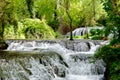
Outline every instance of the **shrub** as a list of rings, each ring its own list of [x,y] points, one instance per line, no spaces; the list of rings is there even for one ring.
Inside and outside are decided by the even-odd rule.
[[[98,58],[102,58],[106,63],[114,61],[118,59],[119,59],[120,55],[120,48],[114,48],[114,47],[110,45],[106,45],[104,46],[99,49],[98,50],[95,54],[95,57]]]
[[[42,21],[38,19],[24,19],[22,22],[23,26],[22,31],[25,36],[25,38],[30,39],[51,39],[55,38],[56,34],[55,36],[55,33],[51,27],[47,25],[45,21],[43,19]]]
[[[110,72],[111,80],[120,80],[120,73],[119,75],[120,71],[120,61],[117,60],[113,62],[110,66]]]
[[[102,58],[105,62],[107,66],[107,68],[106,66],[107,70],[109,70],[108,74],[106,74],[110,76],[110,80],[120,80],[120,73],[119,75],[120,71],[120,44],[119,40],[115,39],[114,40],[113,39],[109,45],[106,45],[102,47],[99,49],[98,50],[95,54],[94,56],[97,58]]]
[[[120,40],[119,40],[115,38],[111,40],[110,45],[114,45],[120,43]]]
[[[13,39],[17,36],[14,34],[14,26],[10,25],[7,25],[4,30],[4,38],[6,39],[10,39],[8,38]]]
[[[90,30],[91,38],[91,39],[95,40],[99,40],[102,39],[104,31],[102,30],[104,29],[92,29]]]

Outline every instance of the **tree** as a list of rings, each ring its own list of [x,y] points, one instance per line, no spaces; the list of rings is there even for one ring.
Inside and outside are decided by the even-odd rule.
[[[1,0],[0,3],[0,39],[3,39],[4,30],[5,26],[5,23],[9,22],[8,21],[6,10],[9,4],[9,2],[4,1],[6,0]]]
[[[28,10],[30,14],[30,18],[35,18],[35,14],[33,8],[34,4],[34,0],[26,0],[26,5],[27,3]]]
[[[17,21],[20,22],[25,19],[28,18],[38,18],[42,20],[43,18],[45,19],[47,24],[51,26],[54,30],[54,31],[58,31],[61,25],[65,26],[65,29],[63,31],[65,35],[68,31],[71,31],[75,29],[76,28],[83,26],[83,27],[87,26],[96,25],[97,21],[101,16],[105,15],[103,8],[102,10],[102,5],[99,0],[0,0],[3,1],[5,5],[1,4],[1,2],[0,3],[1,5],[0,6],[8,6],[4,8],[0,8],[3,10],[0,10],[2,12],[4,12],[4,17],[2,16],[1,20],[2,19],[4,18],[5,22],[3,25],[9,24],[11,25],[9,26],[14,25],[14,32],[17,32]],[[94,19],[96,20],[93,20],[93,13],[94,11],[92,9],[94,8],[95,11],[95,15]],[[94,6],[93,8],[92,1],[94,2]],[[8,3],[10,4],[6,4],[6,3],[10,2]],[[2,31],[4,30],[2,29],[1,29]],[[1,12],[0,14],[2,14]]]
[[[69,13],[70,4],[70,0],[65,0],[65,7],[66,13],[69,19],[70,32],[70,40],[73,40],[72,29],[72,18],[70,14]]]
[[[7,1],[9,0],[1,0],[0,5],[0,39],[3,39],[4,38],[3,34],[4,36],[4,30],[7,25],[10,25],[8,24],[14,25],[14,32],[16,32],[17,28],[17,22],[15,18],[14,9],[14,2],[11,0]]]
[[[56,31],[58,27],[59,23],[58,18],[59,17],[57,13],[58,9],[59,5],[58,7],[59,1],[60,0],[38,0],[34,1],[34,7],[36,15],[36,17],[40,19],[44,18],[48,24],[49,25]]]
[[[104,5],[105,7],[104,8],[108,14],[107,19],[107,24],[106,31],[106,35],[108,35],[108,33],[113,33],[115,38],[118,38],[116,39],[120,40],[120,23],[119,25],[120,21],[120,9],[119,4],[120,6],[120,1],[118,0],[105,0]]]
[[[18,21],[20,21],[26,18],[30,18],[30,11],[29,13],[28,8],[27,1],[25,0],[13,0],[14,2],[14,12],[16,16],[15,16]]]
[[[3,19],[4,14],[4,10],[7,4],[5,4],[4,0],[1,0],[0,3],[0,39],[3,39],[4,25],[2,24],[4,24]]]

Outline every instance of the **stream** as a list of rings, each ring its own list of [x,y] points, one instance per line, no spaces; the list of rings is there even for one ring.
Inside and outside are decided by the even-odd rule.
[[[96,62],[93,58],[94,53],[98,48],[106,43],[105,41],[89,40],[79,40],[73,41],[59,40],[53,41],[55,40],[46,40],[42,41],[36,40],[8,40],[7,43],[9,45],[7,49],[3,51],[0,51],[0,80],[104,80],[105,64],[103,61],[104,60],[96,60]]]

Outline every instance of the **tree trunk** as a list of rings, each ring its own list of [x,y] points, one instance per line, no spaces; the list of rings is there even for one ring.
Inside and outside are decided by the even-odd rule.
[[[95,20],[96,11],[95,10],[95,0],[92,0],[93,8],[93,16]]]
[[[109,64],[106,64],[106,69],[104,73],[104,77],[105,79],[103,80],[110,80],[110,73],[109,68]]]
[[[70,25],[70,40],[73,40],[72,27],[72,19],[67,9],[66,12],[70,21],[69,25],[70,23],[69,27]]]
[[[54,25],[52,25],[54,30],[57,31],[58,29],[59,23],[57,17],[58,19],[58,16],[56,10],[58,9],[57,6],[58,5],[56,1],[56,3],[54,9],[54,23],[53,21]]]
[[[57,7],[57,3],[56,3],[55,7],[54,10],[55,8],[54,15],[54,19],[56,22],[57,18],[57,11],[56,13]]]
[[[69,25],[70,27],[70,40],[73,40],[72,27],[72,19],[68,11],[69,11],[70,3],[70,1],[68,0],[66,0],[65,5],[66,13],[70,21]]]
[[[0,21],[0,40],[3,39],[3,32],[2,29],[3,31],[2,27],[2,23]]]
[[[2,20],[0,20],[0,39],[3,39],[4,38],[3,33],[4,35],[4,24]]]
[[[26,0],[27,5],[29,13],[30,13],[30,18],[35,18],[35,15],[33,10],[34,0]]]
[[[85,38],[89,39],[88,31],[88,27],[86,26],[85,25],[86,29],[86,33],[87,37]]]

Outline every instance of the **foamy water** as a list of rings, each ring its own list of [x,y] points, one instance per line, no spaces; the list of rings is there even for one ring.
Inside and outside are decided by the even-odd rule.
[[[29,79],[30,80],[102,80],[103,78],[103,74],[105,70],[104,63],[102,60],[100,60],[93,62],[94,61],[92,57],[93,57],[94,53],[103,43],[101,45],[99,44],[95,44],[92,42],[88,42],[90,43],[89,47],[90,47],[89,51],[74,51],[69,49],[62,45],[58,43],[40,43],[33,41],[29,42],[11,42],[7,50],[8,51],[16,51],[23,52],[22,55],[25,52],[27,52],[27,56],[28,55],[33,52],[34,54],[37,53],[37,56],[35,57],[32,56],[20,58],[19,57],[14,59],[13,57],[12,61],[10,58],[10,61],[6,62],[6,59],[2,60],[1,58],[0,60],[0,64],[2,64],[0,67],[3,71],[2,75],[12,75],[7,77],[5,80],[21,80],[25,78]],[[81,50],[84,50],[85,46],[82,47],[81,42],[80,47],[81,45]],[[23,75],[21,74],[24,74],[24,77],[22,77]],[[7,64],[3,64],[3,62],[5,63]],[[8,74],[6,73],[4,72],[8,72]],[[83,44],[87,45],[84,43],[83,43]],[[20,54],[22,53],[18,53]],[[29,75],[28,73],[29,71]]]

